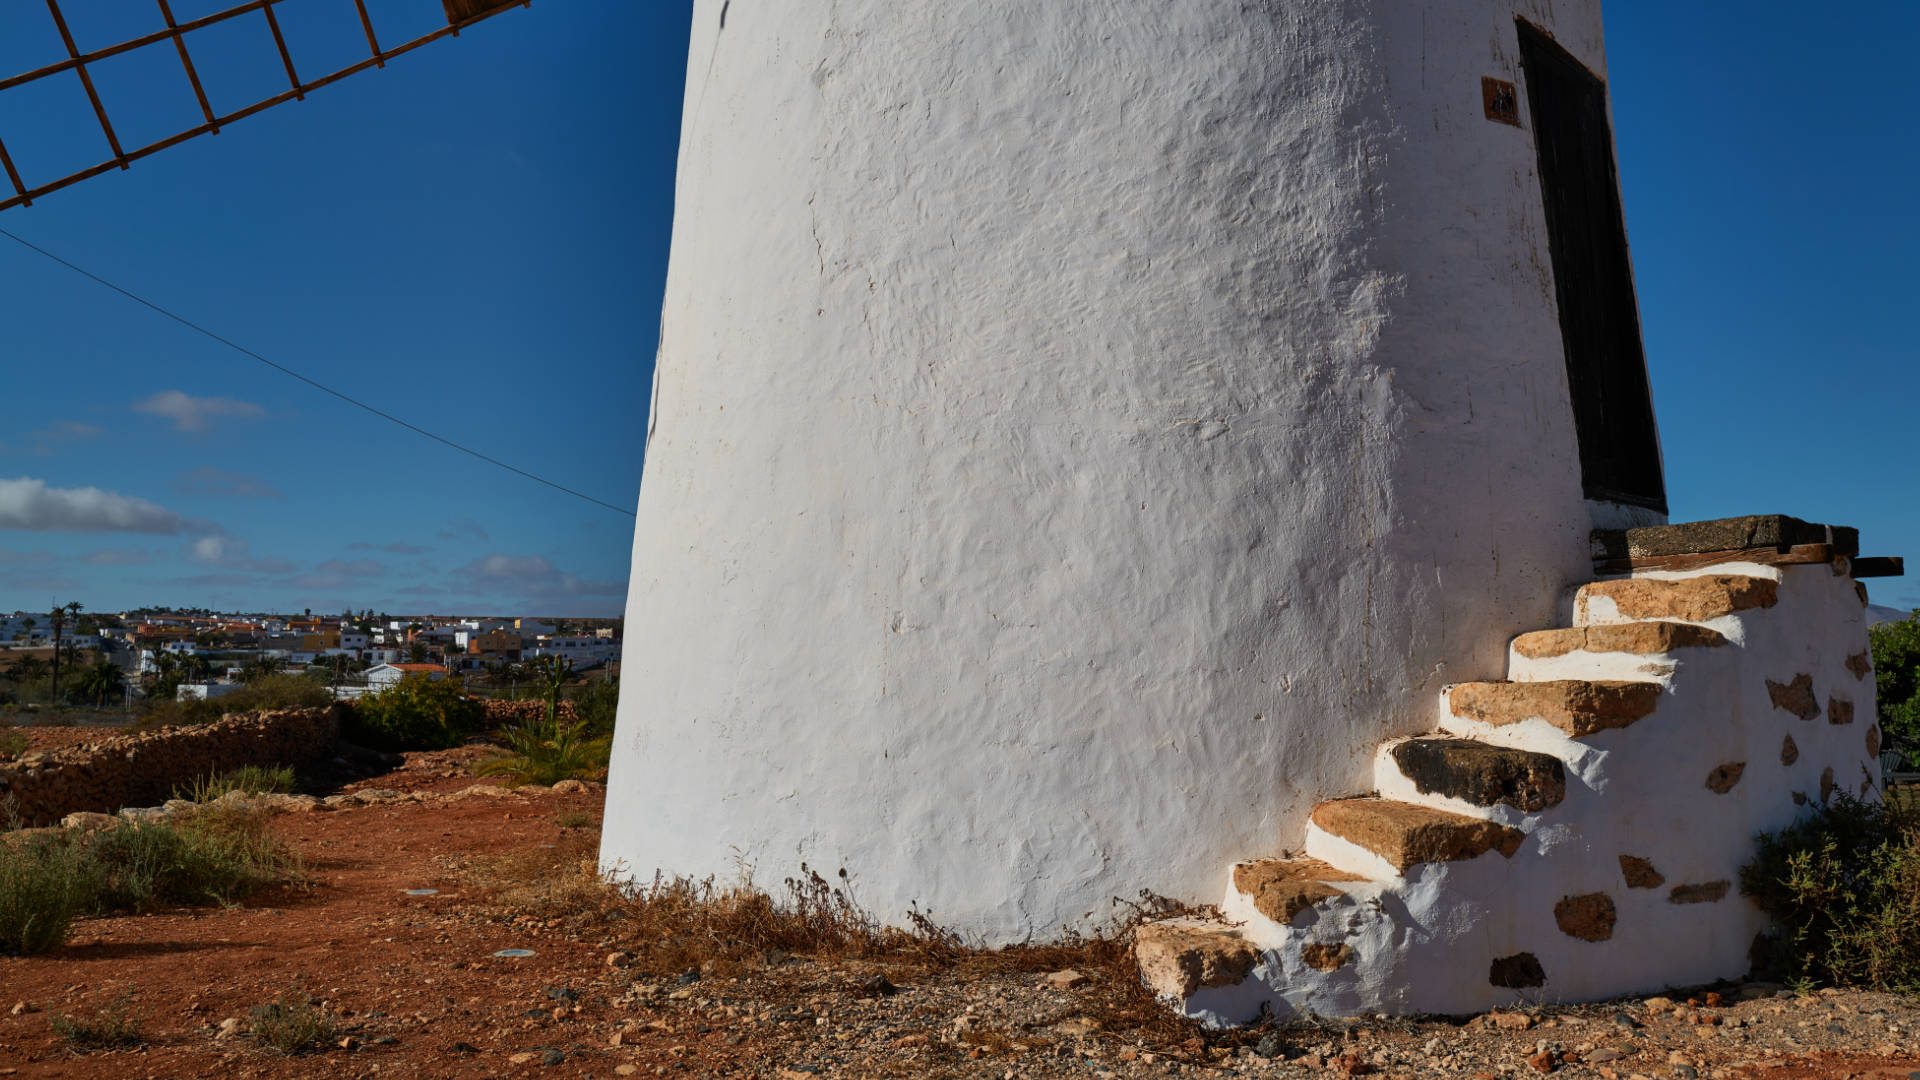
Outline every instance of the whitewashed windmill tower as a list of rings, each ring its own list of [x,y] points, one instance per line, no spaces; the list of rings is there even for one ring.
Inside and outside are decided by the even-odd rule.
[[[1271,0],[1102,5],[1026,0],[940,4],[893,0],[696,0],[675,224],[639,514],[603,863],[643,876],[848,867],[863,903],[894,919],[916,902],[942,923],[998,941],[1087,924],[1138,890],[1212,902],[1230,865],[1296,847],[1318,803],[1381,788],[1382,741],[1432,730],[1444,686],[1504,676],[1514,634],[1561,620],[1566,592],[1593,576],[1592,529],[1664,523],[1665,499],[1613,161],[1598,0]],[[1189,1012],[1231,1022],[1255,1002],[1409,1009],[1516,991],[1504,985],[1418,987],[1399,967],[1412,949],[1336,963],[1313,1001],[1281,985],[1301,946],[1278,921],[1246,957],[1199,934],[1203,975],[1162,990]],[[1486,831],[1522,811],[1453,799]],[[1598,986],[1552,973],[1573,994]]]

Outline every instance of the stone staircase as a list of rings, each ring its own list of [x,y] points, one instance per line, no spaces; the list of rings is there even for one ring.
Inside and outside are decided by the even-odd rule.
[[[1730,519],[1775,522],[1775,534],[1819,529],[1820,541],[1625,556],[1627,573],[1578,588],[1569,627],[1524,633],[1511,642],[1506,681],[1461,683],[1443,690],[1433,733],[1385,742],[1375,753],[1372,793],[1320,803],[1311,813],[1302,850],[1233,865],[1217,919],[1181,918],[1141,926],[1134,946],[1144,981],[1172,1008],[1214,1026],[1245,1024],[1264,1014],[1467,1013],[1521,1001],[1582,1000],[1741,976],[1764,917],[1737,894],[1738,871],[1757,832],[1786,825],[1807,802],[1840,788],[1869,795],[1878,781],[1878,743],[1862,613],[1866,590],[1852,580],[1844,532],[1784,519]],[[1651,547],[1699,525],[1633,531]]]

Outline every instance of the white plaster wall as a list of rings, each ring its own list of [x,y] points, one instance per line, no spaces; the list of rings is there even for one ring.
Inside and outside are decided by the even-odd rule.
[[[631,873],[731,874],[742,861],[776,881],[802,862],[851,872],[860,899],[891,920],[917,901],[939,921],[998,942],[1084,924],[1138,889],[1203,900],[1229,861],[1278,851],[1321,798],[1366,787],[1377,740],[1422,729],[1442,684],[1498,675],[1513,631],[1550,622],[1556,596],[1587,569],[1588,508],[1582,496],[1530,134],[1482,117],[1482,75],[1523,83],[1514,38],[1516,8],[1603,71],[1598,0],[1099,3],[696,0],[670,269],[635,544],[623,689],[602,859]]]

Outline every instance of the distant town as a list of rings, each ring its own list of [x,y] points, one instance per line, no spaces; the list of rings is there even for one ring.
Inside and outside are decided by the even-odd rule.
[[[621,645],[621,620],[376,614],[370,610],[333,615],[224,613],[201,610],[140,609],[113,614],[87,612],[71,604],[54,612],[0,614],[0,663],[14,677],[60,660],[71,672],[64,697],[98,698],[77,703],[113,706],[139,698],[183,701],[223,697],[265,674],[302,673],[322,678],[339,699],[350,700],[414,676],[437,680],[457,673],[475,684],[506,688],[528,681],[532,669],[557,662],[568,666],[575,677],[617,679]]]

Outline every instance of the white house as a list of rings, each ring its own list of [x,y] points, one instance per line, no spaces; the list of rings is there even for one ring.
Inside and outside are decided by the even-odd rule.
[[[377,664],[362,673],[368,685],[376,688],[388,686],[397,683],[409,675],[424,675],[431,681],[438,681],[446,677],[447,671],[444,666],[436,664],[390,663]]]

